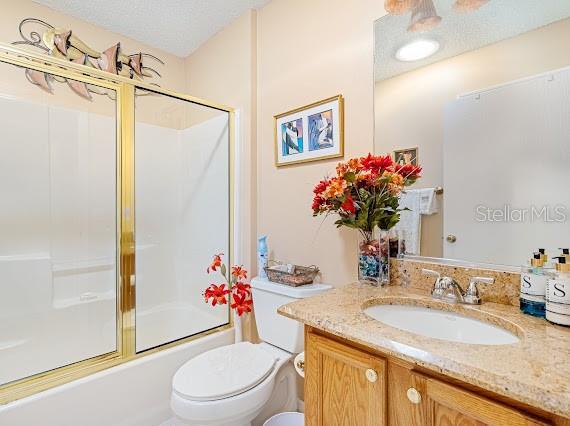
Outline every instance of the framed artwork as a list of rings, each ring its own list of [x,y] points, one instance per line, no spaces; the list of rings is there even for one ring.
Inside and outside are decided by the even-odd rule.
[[[394,161],[399,164],[403,165],[410,164],[416,166],[418,165],[418,146],[413,148],[403,149],[399,150],[395,150],[393,153]]]
[[[275,116],[275,162],[277,167],[344,156],[344,104],[342,95],[339,95]]]

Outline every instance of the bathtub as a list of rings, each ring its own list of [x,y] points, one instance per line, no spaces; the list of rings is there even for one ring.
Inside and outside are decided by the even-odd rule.
[[[234,330],[229,329],[159,352],[140,358],[69,383],[2,406],[0,406],[0,425],[20,426],[158,426],[169,420],[172,416],[169,406],[171,391],[171,379],[178,368],[186,361],[208,350],[234,342]]]
[[[5,383],[115,350],[116,346],[116,298],[114,288],[115,265],[107,259],[95,259],[86,263],[54,264],[48,252],[26,255],[0,256],[0,332],[0,383]],[[154,353],[86,377],[5,405],[0,405],[0,425],[13,426],[157,426],[172,417],[169,407],[172,376],[183,363],[202,352],[234,342],[234,330],[226,330],[168,349]],[[199,292],[190,292],[195,299],[192,303],[168,302],[137,309],[137,348],[138,352],[219,326],[227,322],[227,308],[217,310],[205,304]]]

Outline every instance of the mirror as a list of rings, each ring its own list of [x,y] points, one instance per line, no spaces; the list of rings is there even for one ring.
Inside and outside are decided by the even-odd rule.
[[[541,247],[552,257],[559,254],[559,248],[570,246],[570,51],[566,42],[570,39],[570,1],[563,0],[387,0],[385,6],[393,12],[375,21],[375,150],[377,154],[392,153],[399,162],[418,162],[423,168],[423,178],[402,197],[402,204],[413,211],[403,212],[397,235],[406,240],[406,255],[452,259],[469,262],[513,266],[524,264]]]

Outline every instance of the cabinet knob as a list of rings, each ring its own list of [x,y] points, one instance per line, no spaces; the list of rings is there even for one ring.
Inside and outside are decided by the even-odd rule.
[[[367,380],[372,383],[376,382],[378,379],[378,375],[376,371],[372,369],[367,369],[365,373]]]
[[[416,389],[412,387],[407,390],[407,396],[410,402],[414,404],[418,404],[421,403],[421,396],[420,392]]]

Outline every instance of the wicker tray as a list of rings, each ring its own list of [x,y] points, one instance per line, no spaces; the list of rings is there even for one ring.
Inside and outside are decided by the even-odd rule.
[[[275,269],[275,265],[273,266],[269,266],[264,268],[269,280],[275,282],[295,287],[310,284],[312,284],[319,271],[318,267],[313,265],[308,267],[302,266],[294,265],[294,271],[293,273],[281,270]]]

